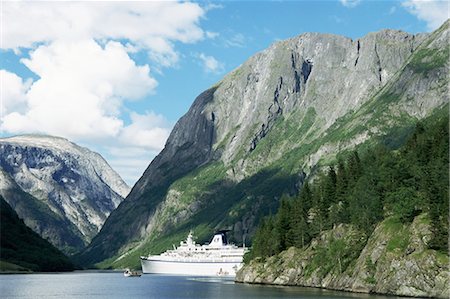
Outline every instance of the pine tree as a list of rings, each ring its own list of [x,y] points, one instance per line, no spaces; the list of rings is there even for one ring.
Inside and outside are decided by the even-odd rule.
[[[357,151],[353,151],[348,159],[347,166],[348,172],[347,170],[349,181],[349,186],[352,187],[355,185],[359,178],[362,174],[362,168],[360,159]]]
[[[374,182],[367,176],[362,176],[357,182],[353,190],[353,192],[350,198],[350,211],[352,223],[367,233],[370,233],[373,229],[375,224],[382,219],[383,213],[382,215],[383,209],[381,201],[374,187]]]
[[[277,219],[276,228],[278,233],[279,239],[279,245],[278,252],[282,251],[293,245],[293,241],[289,234],[291,230],[291,211],[290,213],[291,208],[290,199],[284,195],[281,199],[280,207],[277,214]]]
[[[349,198],[348,189],[348,176],[345,164],[342,160],[339,160],[338,163],[336,177],[336,199],[337,205],[335,209],[337,211],[330,216],[332,223],[336,224],[339,223],[349,223],[349,216],[348,209],[349,205],[348,196]]]
[[[329,204],[335,203],[337,202],[336,197],[336,188],[337,178],[336,173],[333,166],[330,166],[327,173],[326,177],[324,179],[324,197],[326,198],[326,202],[331,203]]]
[[[307,222],[309,206],[310,206],[311,195],[308,183],[306,183],[302,189],[298,197],[293,201],[292,208],[292,213],[290,227],[290,236],[292,245],[296,247],[301,248],[305,246],[310,240],[308,223]]]
[[[266,217],[262,218],[257,230],[253,239],[251,254],[250,258],[262,257],[262,258],[271,256],[278,253],[278,237],[275,230],[274,217],[271,215]]]
[[[328,211],[330,204],[327,199],[325,193],[325,182],[326,178],[323,174],[317,181],[314,185],[312,196],[312,207],[310,210],[310,215],[311,227],[313,231],[313,234],[317,234],[322,232],[327,228],[328,220]]]

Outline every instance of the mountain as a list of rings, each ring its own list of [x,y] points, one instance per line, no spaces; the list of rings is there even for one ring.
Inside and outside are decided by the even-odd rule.
[[[122,202],[124,197],[128,194],[129,188],[100,155],[85,148],[81,147],[62,138],[37,135],[25,135],[0,139],[0,194],[24,221],[26,225],[60,249],[67,253],[72,253],[84,247],[97,233],[110,213]]]
[[[57,249],[26,226],[4,199],[0,195],[0,207],[1,217],[0,234],[2,242],[0,244],[0,271],[68,271],[74,270],[74,267],[68,258]]]
[[[191,228],[201,240],[206,240],[215,229],[227,228],[232,230],[231,240],[238,242],[251,237],[261,216],[274,212],[283,193],[297,193],[305,179],[314,175],[323,166],[335,160],[337,155],[362,144],[369,146],[377,136],[390,135],[390,146],[398,146],[407,136],[418,119],[431,115],[448,103],[448,21],[442,27],[430,34],[412,35],[401,31],[387,30],[369,34],[357,40],[329,34],[307,33],[285,41],[278,42],[251,58],[215,85],[198,96],[189,110],[176,124],[163,150],[151,163],[125,200],[109,217],[100,232],[77,259],[85,264],[99,263],[100,267],[117,267],[138,263],[140,255],[163,250],[180,240]]]

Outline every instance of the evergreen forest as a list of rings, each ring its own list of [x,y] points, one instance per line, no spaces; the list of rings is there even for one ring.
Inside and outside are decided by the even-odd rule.
[[[264,258],[275,255],[292,246],[303,248],[322,232],[330,229],[339,224],[350,224],[359,230],[368,238],[377,224],[384,219],[390,217],[395,221],[405,224],[412,222],[416,215],[425,213],[431,224],[432,238],[428,243],[429,248],[446,253],[449,228],[448,212],[449,208],[449,118],[447,112],[443,115],[417,123],[404,143],[400,147],[393,149],[384,142],[380,142],[370,149],[354,151],[345,155],[333,165],[327,166],[326,170],[304,184],[297,196],[283,195],[277,213],[263,218],[260,223],[253,240],[252,249],[245,257],[246,262],[257,257]]]

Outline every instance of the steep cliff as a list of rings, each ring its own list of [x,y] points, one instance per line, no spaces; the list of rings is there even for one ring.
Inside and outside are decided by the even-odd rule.
[[[129,188],[100,155],[78,146],[64,139],[55,137],[31,135],[32,136],[20,136],[0,139],[0,193],[30,228],[59,248],[69,252],[80,249],[85,246],[100,229],[107,216],[114,210],[128,193]]]
[[[180,119],[171,134],[163,151],[154,159],[127,198],[111,215],[100,232],[79,258],[85,265],[104,261],[103,266],[117,267],[128,264],[137,264],[139,255],[163,250],[189,229],[195,229],[201,240],[206,240],[215,228],[229,228],[233,230],[232,240],[239,241],[252,235],[259,217],[276,208],[281,193],[295,193],[305,178],[317,167],[335,158],[335,154],[389,132],[394,128],[409,126],[419,118],[426,116],[449,101],[447,90],[448,22],[432,34],[411,35],[400,31],[386,30],[368,35],[357,40],[333,35],[309,33],[274,44],[266,50],[254,56],[196,99],[187,114]]]
[[[427,243],[431,240],[430,222],[426,214],[421,214],[409,225],[402,224],[393,218],[389,218],[378,225],[366,243],[365,234],[350,226],[341,225],[323,234],[311,242],[310,246],[302,250],[294,247],[264,261],[260,260],[252,261],[238,272],[236,278],[237,282],[306,286],[366,293],[379,293],[404,296],[423,297],[436,297],[447,298],[450,294],[449,256],[427,248]]]

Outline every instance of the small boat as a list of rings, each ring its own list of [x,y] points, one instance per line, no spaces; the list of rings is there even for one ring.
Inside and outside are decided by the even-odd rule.
[[[130,269],[126,269],[124,272],[124,276],[127,277],[140,277],[141,275],[141,273],[129,270]]]

